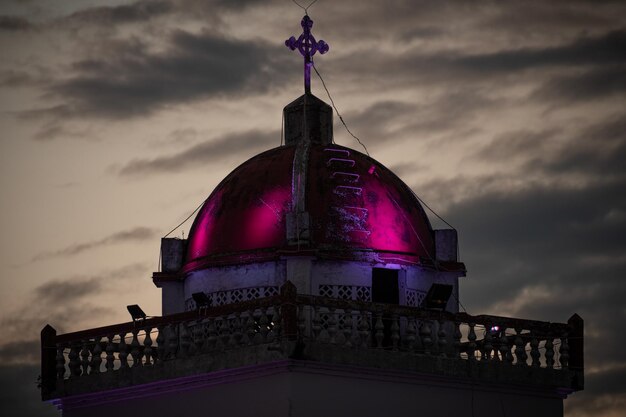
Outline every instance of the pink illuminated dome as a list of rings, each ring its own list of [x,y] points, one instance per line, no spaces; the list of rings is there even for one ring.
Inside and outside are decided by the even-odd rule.
[[[201,208],[190,231],[183,272],[189,272],[213,266],[265,261],[287,256],[310,255],[328,259],[351,260],[375,259],[384,262],[407,262],[416,264],[435,259],[434,234],[428,219],[419,202],[410,189],[391,171],[375,160],[357,151],[328,142],[322,135],[303,144],[298,138],[291,140],[287,134],[287,145],[263,152],[240,165],[217,186]]]

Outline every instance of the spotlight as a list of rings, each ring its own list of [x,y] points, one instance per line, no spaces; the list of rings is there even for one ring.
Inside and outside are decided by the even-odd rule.
[[[135,322],[139,320],[145,320],[147,317],[145,313],[139,306],[140,305],[134,304],[136,305],[129,305],[128,304],[127,309],[130,314],[132,318],[133,322]]]
[[[210,307],[211,303],[211,301],[207,295],[203,292],[197,292],[192,294],[192,299],[194,300],[197,309],[206,308]]]
[[[442,284],[432,284],[425,298],[423,303],[424,307],[428,309],[432,309],[445,310],[448,301],[452,293],[453,287],[452,285]]]

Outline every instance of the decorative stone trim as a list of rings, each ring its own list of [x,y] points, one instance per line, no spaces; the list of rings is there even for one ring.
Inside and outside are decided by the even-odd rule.
[[[255,287],[243,288],[225,291],[219,291],[206,294],[209,300],[211,306],[220,306],[228,304],[252,300],[271,296],[278,295],[279,291],[279,286],[261,286]],[[192,311],[196,309],[196,303],[190,298],[185,301],[186,311]]]

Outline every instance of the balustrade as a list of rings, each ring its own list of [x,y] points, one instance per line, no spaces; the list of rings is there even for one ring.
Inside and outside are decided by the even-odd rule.
[[[566,369],[570,361],[583,362],[576,356],[580,348],[578,342],[570,354],[571,325],[557,323],[549,323],[493,316],[473,316],[463,313],[452,313],[397,306],[296,294],[292,291],[262,299],[159,318],[56,336],[56,350],[50,362],[51,373],[58,379],[76,379],[100,373],[140,371],[141,367],[158,367],[167,361],[264,344],[278,344],[287,340],[297,340],[305,344],[316,344],[350,350],[376,350],[388,355],[400,354],[437,356],[510,366],[555,369]],[[582,334],[582,329],[576,329],[577,334]]]

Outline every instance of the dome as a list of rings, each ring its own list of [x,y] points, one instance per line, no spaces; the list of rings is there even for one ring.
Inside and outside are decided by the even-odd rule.
[[[183,272],[189,272],[213,266],[265,261],[291,255],[305,255],[350,260],[373,256],[380,260],[417,263],[435,259],[434,233],[428,219],[419,202],[407,185],[380,163],[357,151],[331,143],[309,143],[304,147],[287,141],[287,145],[268,150],[246,161],[227,176],[215,189],[201,208],[190,230]]]

